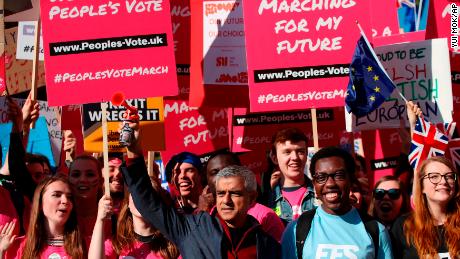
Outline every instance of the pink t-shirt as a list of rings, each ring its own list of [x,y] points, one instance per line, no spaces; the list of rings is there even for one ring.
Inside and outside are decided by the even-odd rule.
[[[56,246],[46,245],[43,249],[40,254],[40,259],[71,259],[71,257],[69,256],[65,250],[64,246]],[[23,242],[22,242],[20,247],[17,252],[16,258],[22,258],[23,251],[25,246],[25,240],[26,242],[25,238]]]
[[[19,219],[15,208],[8,190],[1,186],[0,187],[0,225],[4,226],[7,223],[16,220],[16,225],[14,230],[14,234],[18,236],[20,227],[19,224]],[[30,203],[28,199],[24,198],[24,206],[23,221],[26,232],[29,224],[30,209]]]
[[[288,201],[291,206],[293,213],[292,219],[294,220],[298,218],[302,213],[301,205],[302,201],[303,198],[307,190],[307,188],[305,187],[301,187],[297,189],[289,192],[289,188],[283,188],[282,193],[283,197]]]
[[[133,249],[125,248],[117,258],[117,256],[114,250],[112,245],[111,240],[107,239],[105,242],[105,250],[106,258],[109,259],[117,259],[115,258],[124,259],[163,259],[163,257],[158,253],[151,251],[149,244],[147,244],[140,242],[136,240],[133,245]]]
[[[282,221],[275,212],[271,209],[259,203],[255,203],[248,211],[248,214],[256,218],[259,223],[264,231],[280,243],[281,239],[284,230],[284,225]]]

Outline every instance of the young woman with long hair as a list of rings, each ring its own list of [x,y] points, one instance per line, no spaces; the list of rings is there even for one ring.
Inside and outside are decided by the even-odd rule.
[[[83,237],[90,239],[91,237],[93,228],[96,221],[98,210],[98,201],[102,196],[103,192],[102,185],[103,181],[102,174],[102,167],[97,159],[88,155],[81,155],[76,157],[70,166],[68,178],[72,188],[76,203],[75,205],[78,217],[78,221]],[[108,235],[111,233],[109,225],[105,230]]]
[[[391,175],[387,175],[382,177],[378,180],[372,193],[370,206],[369,207],[368,214],[374,217],[389,229],[398,217],[410,211],[410,203],[408,195],[403,183],[395,176]]]
[[[394,240],[393,249],[396,258],[460,258],[460,190],[459,192],[460,180],[459,173],[450,161],[444,157],[431,157],[423,162],[414,178],[414,198],[415,208],[413,212],[408,215],[400,217],[394,224],[392,230],[393,242]]]
[[[66,258],[81,259],[86,258],[84,243],[78,227],[75,204],[69,182],[64,178],[57,176],[53,176],[42,181],[35,190],[32,206],[29,227],[25,238],[17,252],[16,258],[23,258],[27,259],[32,258]]]
[[[110,198],[106,196],[102,197],[99,203],[98,217],[94,229],[89,252],[89,258],[118,258],[130,257],[138,259],[175,259],[179,257],[179,252],[175,245],[164,237],[161,232],[149,224],[141,215],[135,206],[130,194],[126,192],[120,213],[118,217],[116,235],[113,236],[111,240],[106,240],[102,230],[106,224],[112,212],[112,202]],[[168,200],[173,207],[172,201],[167,192],[161,189],[159,182],[152,180],[152,185],[162,193],[163,199]]]

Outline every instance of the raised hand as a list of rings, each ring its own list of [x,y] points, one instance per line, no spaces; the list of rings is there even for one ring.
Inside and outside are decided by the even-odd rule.
[[[17,235],[13,235],[13,232],[15,228],[16,223],[16,219],[4,225],[0,226],[0,254],[2,254],[10,247],[14,240],[16,236]]]

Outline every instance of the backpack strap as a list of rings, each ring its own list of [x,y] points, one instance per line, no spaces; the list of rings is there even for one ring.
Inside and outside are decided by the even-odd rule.
[[[372,239],[374,247],[375,255],[374,259],[378,257],[379,243],[379,230],[378,221],[376,220],[372,217],[367,214],[363,213],[358,210],[361,218],[364,224],[366,231],[368,232]]]
[[[298,259],[302,259],[302,253],[304,245],[304,243],[309,232],[311,228],[312,221],[316,212],[316,208],[302,213],[298,219],[296,227],[296,241],[297,257]]]

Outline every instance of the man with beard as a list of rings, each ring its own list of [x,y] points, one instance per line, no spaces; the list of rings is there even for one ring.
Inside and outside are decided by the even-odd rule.
[[[316,210],[303,213],[298,220],[291,223],[283,234],[282,247],[283,258],[314,258],[325,257],[330,258],[334,257],[359,258],[392,258],[391,243],[388,233],[383,225],[359,213],[352,205],[349,196],[351,184],[355,179],[355,166],[353,158],[347,151],[334,147],[328,147],[320,150],[314,155],[311,161],[310,168],[317,197],[321,200],[322,204]]]

